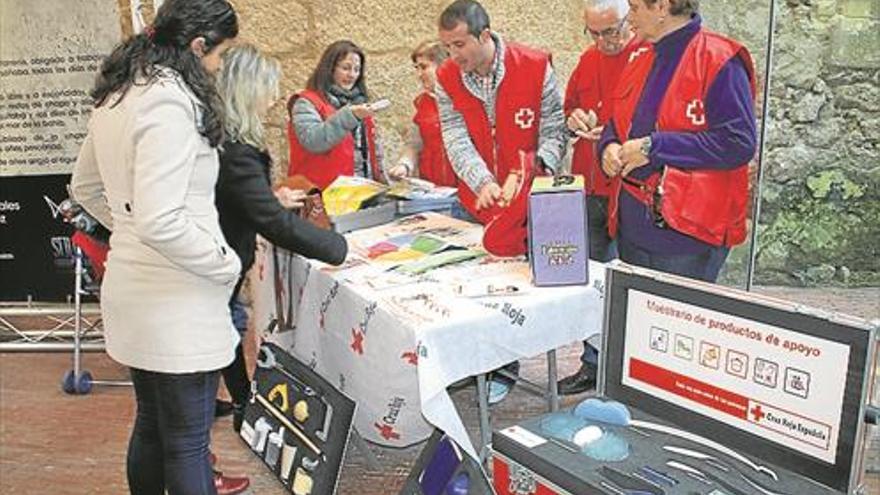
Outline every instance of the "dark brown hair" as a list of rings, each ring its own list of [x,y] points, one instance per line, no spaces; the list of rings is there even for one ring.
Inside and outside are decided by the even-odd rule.
[[[364,97],[368,95],[365,81],[366,67],[366,58],[363,51],[354,43],[348,40],[339,40],[329,45],[323,53],[316,67],[307,82],[306,88],[322,93],[326,93],[334,82],[333,78],[333,74],[337,64],[349,54],[354,53],[360,57],[361,65],[361,72],[354,86],[359,88]]]
[[[450,31],[456,28],[459,23],[465,23],[470,34],[478,38],[484,30],[490,29],[490,20],[487,13],[481,4],[473,0],[456,0],[445,9],[442,13],[439,20],[439,26],[441,30]]]
[[[110,96],[118,92],[122,95],[140,78],[151,80],[157,76],[159,66],[165,66],[175,70],[202,104],[202,120],[199,132],[216,148],[224,139],[223,108],[216,89],[214,77],[205,71],[199,59],[190,48],[190,42],[197,37],[205,38],[205,53],[209,52],[226,39],[236,38],[238,31],[237,17],[233,8],[226,0],[168,0],[160,7],[149,33],[143,33],[133,36],[117,46],[103,62],[94,87],[90,94],[97,108],[104,105]]]

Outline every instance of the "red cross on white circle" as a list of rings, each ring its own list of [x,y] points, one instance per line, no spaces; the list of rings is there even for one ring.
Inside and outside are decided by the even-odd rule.
[[[706,118],[705,113],[704,106],[702,101],[698,99],[693,99],[688,105],[686,111],[686,115],[691,121],[695,125],[700,126],[706,124]]]
[[[515,123],[522,129],[529,129],[533,126],[535,118],[535,114],[533,110],[529,108],[520,108],[515,115]]]

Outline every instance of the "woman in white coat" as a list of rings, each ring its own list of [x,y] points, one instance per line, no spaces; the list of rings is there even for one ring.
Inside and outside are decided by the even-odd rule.
[[[212,76],[221,68],[221,55],[238,33],[237,16],[227,0],[167,0],[160,8],[153,25],[118,46],[104,62],[91,94],[96,104],[72,178],[73,197],[112,231],[101,297],[108,355],[130,368],[137,401],[137,414],[128,450],[127,471],[131,494],[216,494],[214,479],[208,457],[209,438],[220,371],[232,361],[239,337],[230,320],[228,300],[240,273],[240,260],[222,236],[214,203],[214,189],[219,167],[217,147],[223,142],[222,112]]]

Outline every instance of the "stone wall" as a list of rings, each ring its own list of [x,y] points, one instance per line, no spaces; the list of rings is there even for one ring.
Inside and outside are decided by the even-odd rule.
[[[813,283],[880,284],[880,257],[876,245],[880,237],[880,159],[880,88],[880,28],[880,0],[777,0],[776,43],[760,225],[756,279],[764,283],[809,284]],[[305,0],[234,0],[242,22],[242,37],[282,60],[285,72],[283,91],[286,96],[302,87],[325,46],[336,39],[350,38],[366,50],[368,86],[375,97],[389,97],[395,105],[378,119],[388,159],[395,159],[412,110],[411,100],[419,90],[408,54],[419,41],[436,36],[436,18],[448,2],[443,0],[336,2]],[[587,42],[581,20],[582,0],[507,1],[486,0],[493,27],[508,38],[550,50],[561,81],[565,82]],[[770,0],[739,0],[727,2],[701,2],[707,26],[743,41],[755,57],[759,80],[763,88]],[[282,102],[271,113],[271,141],[279,175],[286,171],[287,147],[284,131],[285,110]],[[749,252],[745,245],[733,251],[723,279],[729,284],[742,284]]]
[[[373,96],[391,98],[393,106],[377,118],[387,159],[397,159],[404,130],[412,117],[412,100],[420,89],[408,54],[422,40],[437,37],[437,18],[447,4],[446,0],[391,1],[387,0],[370,0],[363,2],[329,2],[306,0],[236,0],[235,4],[242,20],[242,36],[281,60],[284,68],[283,94],[287,96],[302,88],[325,47],[335,40],[347,38],[361,46],[366,52],[366,70],[368,87]],[[552,51],[561,82],[565,82],[586,42],[580,18],[581,0],[515,1],[490,1],[483,2],[490,14],[492,26],[506,37]],[[272,112],[272,151],[279,165],[279,174],[286,170],[287,146],[284,135],[285,109],[282,101]]]
[[[781,3],[776,32],[766,150],[758,249],[757,280],[766,283],[880,285],[880,258],[877,243],[880,237],[880,85],[880,4],[877,0],[788,0]]]

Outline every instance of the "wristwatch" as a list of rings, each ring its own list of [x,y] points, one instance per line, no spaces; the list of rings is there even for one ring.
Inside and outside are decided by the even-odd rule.
[[[652,146],[652,140],[650,134],[642,139],[640,147],[640,151],[646,158],[650,158],[650,153]]]

